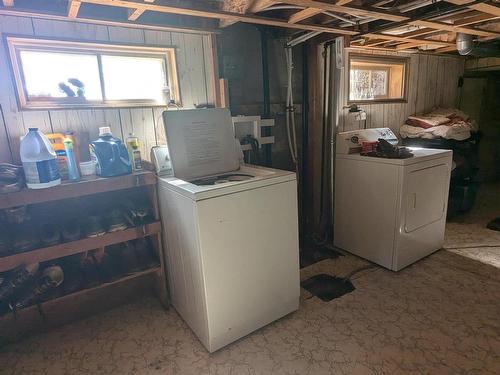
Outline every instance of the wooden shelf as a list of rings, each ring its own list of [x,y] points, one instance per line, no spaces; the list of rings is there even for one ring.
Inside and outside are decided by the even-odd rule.
[[[60,185],[54,187],[43,189],[24,189],[18,192],[0,195],[0,209],[18,206],[59,200],[64,199],[73,198],[100,193],[125,189],[136,187],[156,184],[156,176],[151,171],[141,171],[128,175],[106,178],[97,177],[85,178],[77,182],[64,182]]]
[[[0,346],[23,338],[28,334],[43,331],[93,314],[99,311],[106,310],[127,302],[133,296],[146,293],[150,290],[155,277],[161,277],[161,267],[157,266],[149,269],[131,274],[109,283],[104,283],[95,287],[85,289],[40,303],[40,305],[34,305],[18,310],[15,314],[8,313],[0,317]]]
[[[107,233],[101,236],[86,238],[71,242],[63,243],[22,253],[12,255],[0,258],[0,273],[9,270],[24,264],[37,263],[70,255],[96,249],[101,247],[123,242],[159,233],[161,230],[161,222],[157,221],[143,226],[130,228],[125,230],[111,233]]]

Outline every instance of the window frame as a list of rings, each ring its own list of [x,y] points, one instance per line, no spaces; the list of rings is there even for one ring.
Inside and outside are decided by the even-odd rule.
[[[17,101],[20,110],[35,110],[93,108],[117,108],[140,107],[163,107],[169,104],[147,99],[141,100],[136,99],[124,100],[105,100],[105,89],[101,58],[102,55],[111,55],[141,57],[151,57],[162,58],[164,62],[167,84],[170,89],[170,96],[177,106],[182,106],[176,58],[176,48],[172,46],[164,47],[145,45],[98,42],[92,42],[67,39],[39,38],[13,35],[4,35],[4,42],[7,48],[12,76],[14,80]],[[38,101],[29,100],[23,71],[20,53],[27,50],[32,51],[91,54],[97,56],[97,60],[99,72],[99,79],[101,87],[102,100],[96,101],[85,100],[80,103],[76,100],[65,98],[54,98],[54,100]]]
[[[348,59],[347,82],[347,104],[374,104],[397,103],[408,103],[408,81],[409,77],[410,59],[409,57],[391,56],[372,54],[373,55],[358,53],[349,53]],[[359,59],[369,63],[388,64],[397,64],[395,63],[403,64],[404,69],[403,76],[403,80],[402,97],[398,98],[377,98],[369,100],[350,100],[351,82],[351,64],[353,59]],[[388,70],[387,90],[389,91],[391,76],[390,69],[382,67],[380,67],[380,70]],[[363,70],[362,68],[357,70]]]

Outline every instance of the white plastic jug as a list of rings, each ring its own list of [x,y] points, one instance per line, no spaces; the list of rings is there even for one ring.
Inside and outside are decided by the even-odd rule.
[[[27,187],[31,189],[38,189],[52,187],[60,184],[61,180],[56,157],[56,154],[47,138],[43,133],[39,132],[37,128],[29,128],[28,133],[21,139],[20,150],[20,154],[26,180]]]

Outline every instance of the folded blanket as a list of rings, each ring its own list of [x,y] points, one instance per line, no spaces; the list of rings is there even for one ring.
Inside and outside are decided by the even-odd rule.
[[[435,126],[428,128],[424,128],[413,126],[407,124],[403,124],[400,129],[400,134],[402,138],[416,138],[433,139],[441,137],[447,139],[452,139],[460,141],[467,139],[471,136],[471,132],[472,128],[469,123],[463,121],[449,126],[447,125],[441,125]]]
[[[419,115],[414,116],[409,116],[406,122],[409,126],[410,125],[427,129],[436,126],[442,125],[450,122],[450,118],[441,116]]]

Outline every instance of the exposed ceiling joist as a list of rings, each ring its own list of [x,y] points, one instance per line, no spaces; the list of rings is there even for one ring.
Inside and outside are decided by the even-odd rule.
[[[3,0],[3,6],[8,7],[13,7],[14,5],[14,0]]]
[[[461,20],[456,21],[453,25],[458,26],[466,26],[471,25],[482,22],[495,20],[500,18],[500,16],[496,16],[488,14],[481,14],[474,16],[465,18]]]
[[[303,30],[318,31],[329,33],[347,35],[355,35],[359,33],[352,30],[315,25],[303,24],[291,24],[284,20],[272,18],[221,11],[216,11],[195,9],[162,5],[151,4],[133,1],[115,0],[80,0],[84,3],[113,6],[128,9],[140,9],[163,13],[174,14],[198,17],[209,18],[223,20],[233,20],[239,22],[258,24],[281,27],[299,29]]]
[[[431,28],[439,30],[444,30],[454,32],[460,32],[472,35],[484,36],[488,37],[489,36],[495,37],[496,36],[500,36],[500,34],[496,32],[492,31],[483,30],[475,28],[460,26],[455,25],[437,21],[432,21],[419,20],[415,21],[410,21],[409,24]]]
[[[314,16],[321,13],[323,10],[316,8],[307,8],[293,14],[288,20],[289,23],[297,23]]]
[[[177,32],[206,35],[216,33],[216,30],[212,28],[194,27],[178,26],[180,25],[171,26],[167,25],[117,21],[79,17],[75,18],[70,18],[66,15],[60,15],[36,12],[13,10],[5,8],[0,8],[0,16],[28,17],[35,19],[41,19],[55,21],[70,21],[74,23],[108,26],[123,27],[135,29],[147,30],[163,32]]]
[[[320,9],[334,12],[343,13],[356,16],[378,18],[378,19],[394,21],[404,21],[408,19],[408,17],[401,15],[383,11],[374,8],[368,7],[356,7],[351,5],[347,6],[335,4],[327,3],[322,1],[310,0],[285,0],[286,4],[291,4],[301,6]]]
[[[278,1],[272,0],[253,0],[251,4],[249,4],[249,6],[247,10],[247,13],[256,13],[262,11],[267,8],[275,4]]]
[[[264,10],[269,7],[275,4],[277,2],[274,0],[246,0],[246,4],[244,9],[238,9],[242,5],[236,7],[236,9],[232,9],[231,2],[224,1],[224,10],[229,11],[233,11],[244,14],[251,13],[257,13]],[[238,22],[237,20],[220,20],[219,27],[225,27],[229,26]]]
[[[134,21],[138,19],[145,11],[144,9],[136,9],[134,10],[129,10],[129,14],[128,19],[130,21]]]
[[[397,49],[395,50],[400,50],[409,49],[417,47],[424,45],[428,45],[431,44],[425,41],[420,41],[422,42],[411,42],[400,44],[395,47]],[[448,46],[446,47],[450,47],[452,46]]]
[[[497,16],[500,16],[500,7],[493,4],[487,3],[479,3],[473,4],[476,2],[472,0],[445,0],[448,2],[457,5],[467,5],[469,7],[468,8],[476,10],[485,13]]]
[[[390,41],[397,41],[406,42],[421,43],[430,45],[447,46],[455,44],[450,42],[441,41],[425,39],[421,38],[413,38],[393,35],[389,35],[377,33],[371,34],[365,34],[364,36],[375,39],[384,39]]]
[[[82,2],[73,0],[68,3],[68,17],[71,18],[76,18],[78,15],[79,10]]]

